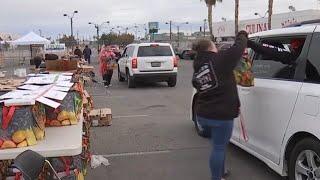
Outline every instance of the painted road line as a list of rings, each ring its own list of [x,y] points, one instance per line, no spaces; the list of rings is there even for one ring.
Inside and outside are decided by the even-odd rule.
[[[113,119],[127,118],[131,118],[142,117],[148,117],[152,115],[128,115],[126,116],[113,116]]]
[[[120,157],[135,156],[149,155],[162,154],[169,153],[172,151],[166,150],[162,151],[156,151],[144,152],[140,152],[124,153],[111,154],[105,155],[101,155],[106,158],[115,157]]]

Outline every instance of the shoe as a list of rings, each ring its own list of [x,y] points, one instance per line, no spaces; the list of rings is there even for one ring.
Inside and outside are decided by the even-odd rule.
[[[230,170],[226,170],[222,177],[224,179],[230,176],[231,173]]]
[[[109,84],[109,87],[112,87],[112,84]]]
[[[106,85],[103,87],[107,88],[110,86]]]

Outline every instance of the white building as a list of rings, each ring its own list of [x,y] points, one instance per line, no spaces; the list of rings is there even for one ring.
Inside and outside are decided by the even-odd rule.
[[[272,29],[281,28],[296,23],[304,21],[319,19],[320,19],[320,10],[306,10],[302,11],[297,11],[288,13],[274,14],[272,18]],[[243,20],[239,22],[239,30],[245,30],[251,34],[254,33],[262,31],[268,30],[268,17],[264,18],[244,20]],[[235,31],[235,26],[234,21],[227,21],[225,22],[217,22],[213,24],[213,32],[214,36],[218,38],[229,37],[234,37]]]

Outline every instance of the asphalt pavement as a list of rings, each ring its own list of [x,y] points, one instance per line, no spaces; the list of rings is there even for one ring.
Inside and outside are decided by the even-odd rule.
[[[113,86],[107,89],[99,84],[89,84],[87,88],[94,99],[95,108],[111,107],[113,114],[113,125],[109,127],[96,127],[92,129],[91,144],[92,142],[91,150],[94,155],[104,155],[109,161],[111,165],[107,167],[101,166],[95,169],[90,169],[86,179],[91,180],[101,180],[105,179],[110,180],[210,180],[210,173],[208,165],[208,160],[211,148],[209,140],[199,137],[196,133],[192,122],[189,117],[192,88],[191,86],[192,66],[192,61],[186,60],[182,60],[179,67],[178,82],[175,88],[167,87],[166,83],[139,84],[136,89],[128,89],[126,82],[121,83],[117,81],[117,71],[114,72],[114,76],[112,82]],[[231,175],[227,180],[281,180],[282,178],[275,173],[263,163],[257,159],[231,144],[228,149],[227,162],[227,168],[231,170]]]

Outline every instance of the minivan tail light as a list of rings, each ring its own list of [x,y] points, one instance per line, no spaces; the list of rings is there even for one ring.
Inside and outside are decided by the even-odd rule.
[[[138,59],[137,58],[133,58],[132,61],[132,67],[133,69],[137,69],[138,63]]]
[[[178,63],[179,59],[176,55],[176,57],[173,57],[174,67],[178,67]]]

